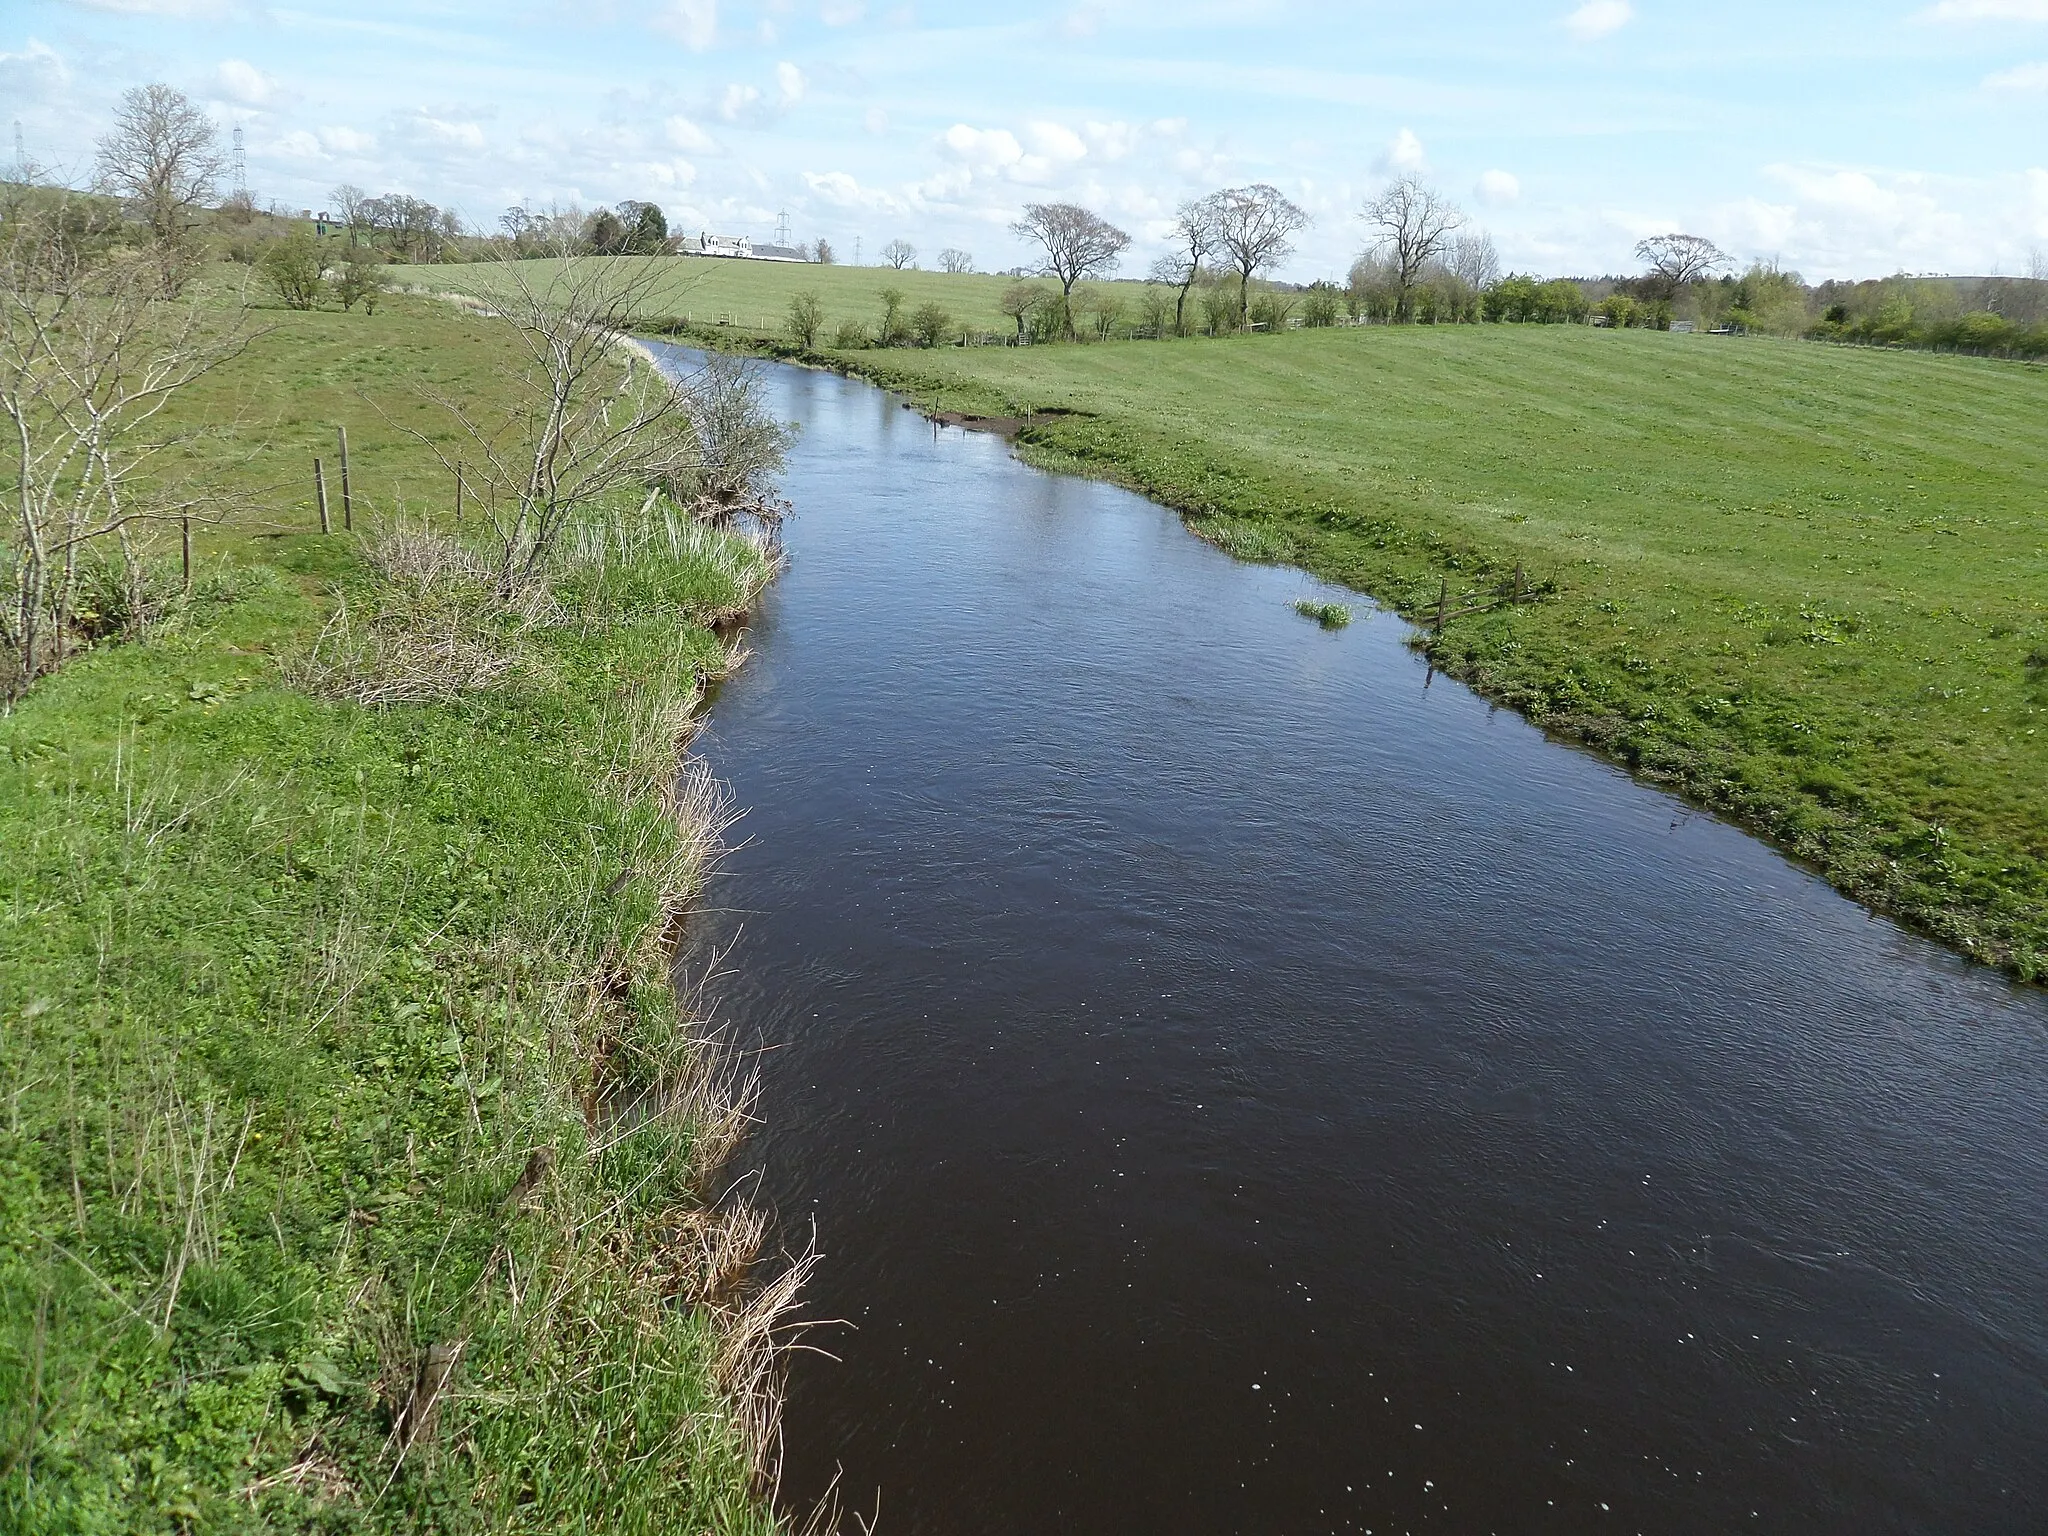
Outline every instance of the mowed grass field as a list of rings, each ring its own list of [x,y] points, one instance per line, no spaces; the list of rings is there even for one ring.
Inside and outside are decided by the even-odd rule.
[[[614,258],[624,263],[658,262],[663,274],[649,305],[649,319],[671,319],[709,326],[727,325],[750,335],[781,334],[791,296],[802,291],[818,295],[825,317],[821,341],[828,344],[842,321],[859,321],[874,333],[882,316],[881,290],[894,289],[904,294],[904,317],[926,303],[938,303],[952,318],[955,328],[968,327],[1000,338],[1015,335],[1016,322],[997,308],[1001,295],[1016,280],[992,275],[678,256],[658,258]],[[487,297],[496,272],[490,262],[467,265],[391,268],[394,283]]]
[[[934,404],[1006,413],[1068,411],[1025,432],[1029,452],[1124,479],[1190,514],[1192,526],[1241,555],[1299,563],[1420,618],[1447,584],[1452,609],[1502,591],[1519,565],[1547,600],[1452,621],[1435,650],[1440,665],[1540,721],[1757,828],[1859,896],[1977,954],[2038,978],[2048,969],[2048,369],[1761,339],[1491,326],[1323,331],[1158,343],[853,354],[843,361]]]

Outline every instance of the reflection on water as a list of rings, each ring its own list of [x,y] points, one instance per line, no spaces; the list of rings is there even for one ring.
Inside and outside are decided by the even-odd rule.
[[[1022,468],[999,441],[933,429],[871,388],[783,368],[772,387],[804,430],[790,477],[792,566],[749,636],[754,657],[720,697],[703,749],[750,812],[702,940],[732,947],[725,1016],[763,1055],[765,1123],[750,1158],[785,1225],[826,1252],[808,1310],[849,1321],[792,1371],[785,1492],[799,1505],[830,1486],[893,1533],[2040,1531],[2048,1497],[2048,1004],[1865,914],[1774,854],[1425,673],[1383,616],[1328,634],[1287,606],[1322,589],[1301,574],[1234,564],[1128,493]]]

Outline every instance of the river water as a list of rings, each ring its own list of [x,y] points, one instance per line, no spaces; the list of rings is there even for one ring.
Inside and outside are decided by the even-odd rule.
[[[726,951],[720,1010],[738,1039],[762,1046],[763,1124],[745,1163],[794,1241],[814,1223],[823,1259],[806,1310],[832,1319],[790,1374],[784,1496],[801,1508],[830,1490],[890,1533],[1716,1532],[2042,1532],[2048,1515],[2048,1003],[1863,912],[1761,845],[1427,674],[1389,616],[1324,633],[1288,605],[1326,590],[1300,573],[1234,564],[1140,497],[1021,466],[999,439],[941,432],[875,389],[819,373],[772,369],[774,405],[803,426],[789,476],[791,566],[750,631],[751,660],[721,694],[701,748],[748,812],[701,941]]]

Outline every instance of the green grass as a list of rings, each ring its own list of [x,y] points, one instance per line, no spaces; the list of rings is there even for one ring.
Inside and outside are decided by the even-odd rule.
[[[1026,451],[1048,463],[1123,480],[1186,512],[1194,530],[1247,558],[1293,562],[1417,617],[1433,610],[1443,581],[1453,610],[1509,592],[1518,571],[1546,600],[1453,620],[1435,649],[1437,664],[1544,724],[1757,829],[1855,895],[1980,957],[2036,978],[2048,971],[2048,669],[2028,663],[2048,642],[2048,370],[1962,358],[1853,351],[1762,339],[1496,326],[1296,332],[1282,336],[1010,350],[862,353],[842,361],[933,405],[1007,414],[1065,409],[1024,433]]]
[[[648,308],[650,318],[685,320],[699,326],[727,326],[746,334],[782,335],[790,297],[799,292],[816,292],[824,312],[823,340],[829,342],[840,323],[851,319],[865,324],[873,334],[883,315],[879,292],[890,287],[905,293],[904,320],[923,303],[938,303],[957,323],[1002,338],[1015,335],[1015,321],[997,308],[998,300],[1015,279],[986,275],[694,257],[618,258],[631,263],[657,259],[664,272]],[[492,264],[391,268],[392,281],[438,292],[458,292],[486,298],[491,290]]]
[[[1295,611],[1304,617],[1316,621],[1322,628],[1330,630],[1342,629],[1351,622],[1352,614],[1350,607],[1340,603],[1299,599],[1293,605]]]
[[[308,457],[350,424],[360,521],[449,514],[430,456],[383,419],[414,413],[421,380],[490,397],[508,356],[484,325],[430,303],[398,301],[375,316],[273,313],[276,328],[183,407],[219,430],[191,452],[224,490],[225,519],[201,529],[201,581],[176,627],[145,644],[102,647],[41,685],[0,726],[0,1355],[0,1527],[27,1532],[769,1530],[735,1401],[730,1263],[712,1252],[707,1180],[731,1128],[666,976],[662,939],[702,870],[703,850],[668,805],[676,720],[725,656],[704,621],[739,600],[730,552],[640,548],[564,581],[560,608],[516,636],[519,666],[501,685],[452,703],[373,710],[288,687],[289,669],[344,592],[365,608],[382,601],[350,539],[313,534]],[[399,1457],[394,1428],[434,1350],[461,1349],[433,1428]]]

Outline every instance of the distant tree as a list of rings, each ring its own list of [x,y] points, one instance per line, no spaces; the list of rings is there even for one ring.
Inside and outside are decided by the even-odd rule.
[[[1008,286],[999,299],[998,308],[1016,322],[1017,339],[1020,343],[1025,339],[1028,320],[1032,314],[1042,308],[1052,296],[1049,290],[1035,282],[1019,281]]]
[[[1071,297],[1075,282],[1085,277],[1102,277],[1114,271],[1123,251],[1131,243],[1129,235],[1091,211],[1073,203],[1027,204],[1023,218],[1010,225],[1014,235],[1037,243],[1045,253],[1042,271],[1060,281],[1063,325],[1069,338],[1073,333]]]
[[[1658,296],[1668,299],[1690,285],[1732,265],[1730,258],[1707,238],[1681,233],[1673,233],[1644,239],[1636,247],[1636,257],[1649,266],[1650,285],[1662,290]]]
[[[121,99],[113,130],[97,142],[96,185],[101,192],[124,199],[148,230],[162,290],[168,297],[177,294],[197,257],[192,234],[223,170],[216,127],[209,117],[180,92],[165,84],[155,83],[128,90]]]
[[[302,229],[268,245],[258,263],[259,269],[287,307],[296,310],[312,310],[323,292],[322,263],[312,237]]]
[[[628,230],[622,219],[610,209],[598,209],[584,222],[583,241],[592,252],[605,255],[618,255],[627,248]]]
[[[1123,296],[1112,288],[1105,286],[1086,290],[1078,307],[1087,316],[1091,330],[1097,340],[1106,340],[1111,337],[1126,308]]]
[[[942,269],[949,274],[970,273],[973,269],[971,253],[958,248],[948,247],[939,252],[939,261]]]
[[[1310,286],[1302,302],[1302,323],[1306,328],[1325,328],[1335,325],[1342,310],[1342,296],[1334,284],[1326,280],[1319,280]]]
[[[877,344],[884,347],[897,345],[909,338],[902,312],[906,297],[902,290],[891,287],[879,290],[877,295],[883,304],[882,320],[877,336]]]
[[[835,264],[836,258],[833,248],[827,240],[821,238],[816,241],[813,252],[813,260],[819,264],[826,265]]]
[[[368,221],[364,214],[364,206],[369,201],[368,194],[359,186],[345,182],[333,188],[329,195],[330,201],[347,233],[348,243],[351,247],[358,245],[368,232]]]
[[[1309,222],[1307,214],[1273,187],[1264,183],[1222,190],[1207,200],[1212,204],[1217,249],[1238,275],[1238,321],[1243,325],[1248,312],[1251,282],[1257,274],[1281,263],[1292,251],[1291,237]]]
[[[883,262],[892,269],[900,271],[915,266],[917,254],[916,247],[908,242],[899,238],[893,239],[884,246],[880,253]]]
[[[1173,291],[1155,282],[1147,284],[1142,290],[1139,303],[1139,325],[1143,332],[1155,339],[1163,338],[1176,323]]]
[[[824,321],[823,303],[815,291],[806,290],[795,294],[789,302],[786,325],[791,338],[805,351],[812,351]]]
[[[1451,275],[1476,292],[1481,292],[1499,279],[1501,274],[1497,253],[1490,235],[1482,230],[1458,235],[1450,241],[1444,261],[1445,267]]]
[[[1187,335],[1185,310],[1188,293],[1202,273],[1203,265],[1217,249],[1218,239],[1216,202],[1214,196],[1183,201],[1177,208],[1171,232],[1174,248],[1155,262],[1151,270],[1152,278],[1175,288],[1174,330],[1177,335]]]
[[[401,194],[367,199],[362,206],[362,213],[371,229],[386,236],[395,252],[405,261],[417,264],[431,263],[438,260],[447,244],[459,230],[459,223],[452,213],[447,213],[423,199]]]
[[[624,230],[622,250],[634,254],[658,254],[664,249],[668,236],[668,225],[665,215],[658,205],[642,201],[629,199],[616,204],[616,212]]]
[[[1409,176],[1396,179],[1362,209],[1360,216],[1379,231],[1377,246],[1386,255],[1395,286],[1395,319],[1411,319],[1411,295],[1426,266],[1441,255],[1447,241],[1464,223],[1463,212],[1418,178]]]
[[[349,250],[333,284],[334,294],[347,312],[358,302],[363,302],[367,313],[374,313],[376,298],[385,288],[384,264],[364,247],[360,246]]]
[[[911,317],[910,330],[921,346],[934,349],[944,342],[952,324],[951,315],[935,302],[927,302],[919,307]]]

